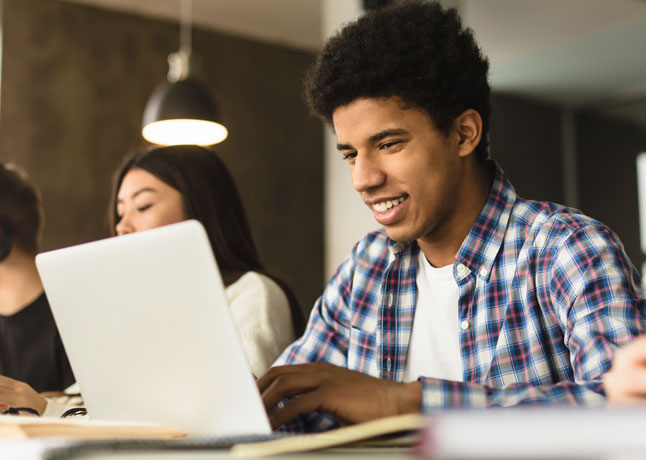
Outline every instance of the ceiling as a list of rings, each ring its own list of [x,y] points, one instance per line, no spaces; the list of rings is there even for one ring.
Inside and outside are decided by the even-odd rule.
[[[443,0],[444,5],[457,7],[464,22],[472,27],[481,46],[491,63],[490,81],[495,91],[517,94],[570,107],[591,107],[611,115],[634,120],[646,126],[646,0]],[[349,0],[193,0],[193,22],[195,26],[310,51],[320,50],[323,41],[321,19],[324,9]],[[76,3],[171,21],[178,21],[180,0],[63,0]]]

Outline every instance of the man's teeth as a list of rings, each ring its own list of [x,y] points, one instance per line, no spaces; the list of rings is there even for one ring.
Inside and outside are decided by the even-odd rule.
[[[388,210],[404,201],[405,197],[400,197],[399,199],[393,200],[388,200],[383,202],[377,203],[373,205],[374,209],[378,211],[379,212],[384,212]]]

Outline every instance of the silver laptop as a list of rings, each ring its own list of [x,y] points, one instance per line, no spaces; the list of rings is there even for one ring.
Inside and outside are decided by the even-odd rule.
[[[271,428],[230,314],[223,284],[204,228],[196,221],[187,221],[155,229],[38,254],[36,261],[56,322],[91,419],[172,425],[192,435],[228,436],[270,434]]]

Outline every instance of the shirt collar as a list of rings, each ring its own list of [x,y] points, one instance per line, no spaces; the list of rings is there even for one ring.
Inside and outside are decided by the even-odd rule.
[[[487,201],[471,230],[463,242],[456,256],[457,262],[465,265],[472,272],[476,272],[483,278],[488,278],[492,266],[501,247],[508,224],[512,209],[517,199],[516,192],[497,162],[493,161],[495,166],[495,172],[492,187]]]
[[[474,225],[463,242],[456,256],[457,263],[462,263],[472,272],[479,273],[483,278],[487,278],[493,264],[502,244],[513,206],[517,200],[517,196],[513,186],[506,177],[502,169],[495,160],[491,160],[495,167],[494,179],[488,199]],[[388,249],[393,259],[405,251],[409,251],[412,257],[416,256],[419,249],[416,241],[406,242],[397,242],[386,236]]]

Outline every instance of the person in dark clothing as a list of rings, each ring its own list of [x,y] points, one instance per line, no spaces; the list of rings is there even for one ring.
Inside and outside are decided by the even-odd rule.
[[[24,382],[38,392],[63,390],[75,381],[73,374],[39,277],[35,263],[35,256],[38,251],[43,218],[42,206],[39,192],[23,170],[13,164],[0,162],[0,394],[5,393],[15,380]],[[0,402],[0,410],[21,405],[20,394],[14,400]]]

